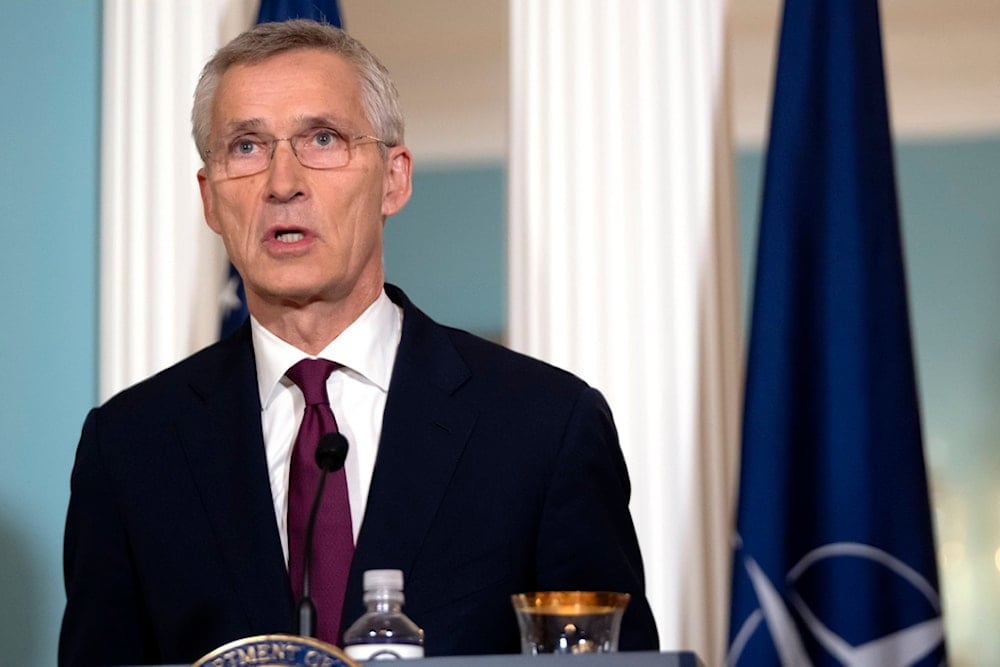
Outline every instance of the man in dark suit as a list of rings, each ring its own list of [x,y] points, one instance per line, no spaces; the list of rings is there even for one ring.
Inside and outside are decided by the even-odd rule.
[[[402,121],[389,75],[365,48],[335,28],[304,21],[259,25],[222,49],[205,68],[195,96],[193,134],[205,164],[198,174],[207,222],[221,237],[244,281],[251,317],[237,333],[106,402],[86,419],[74,468],[65,544],[67,604],[60,641],[60,665],[188,663],[223,643],[245,636],[293,631],[296,601],[289,575],[289,460],[305,399],[284,372],[302,358],[327,358],[339,365],[327,381],[332,413],[352,445],[346,472],[355,542],[344,598],[341,631],[362,613],[361,577],[366,569],[393,568],[405,571],[408,615],[425,630],[427,655],[517,652],[520,643],[509,595],[530,590],[616,590],[632,594],[621,628],[621,649],[655,649],[659,642],[645,595],[641,558],[628,507],[630,487],[610,412],[601,395],[574,376],[460,331],[435,324],[382,276],[382,230],[386,217],[402,209],[411,193],[411,156],[402,143]]]

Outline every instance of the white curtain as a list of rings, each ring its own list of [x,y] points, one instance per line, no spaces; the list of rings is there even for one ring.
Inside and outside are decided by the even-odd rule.
[[[661,0],[511,0],[510,319],[511,346],[575,372],[604,392],[613,408],[633,481],[632,509],[644,554],[650,599],[660,628],[663,649],[695,649],[708,665],[721,664],[727,624],[731,525],[740,414],[741,338],[737,285],[737,257],[726,73],[725,0],[668,3]]]
[[[103,85],[101,196],[100,396],[101,400],[167,366],[218,338],[219,298],[225,275],[225,253],[219,240],[204,224],[195,176],[200,164],[191,138],[189,121],[192,95],[200,69],[217,47],[253,23],[257,3],[253,0],[106,0],[103,5]]]

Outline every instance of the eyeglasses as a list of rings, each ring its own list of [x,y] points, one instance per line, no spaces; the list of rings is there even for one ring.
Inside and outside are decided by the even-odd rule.
[[[343,167],[351,161],[353,147],[374,143],[389,145],[383,140],[369,135],[361,135],[348,139],[339,132],[329,128],[315,128],[306,132],[283,138],[276,138],[253,134],[241,135],[220,148],[207,152],[206,157],[222,167],[227,178],[231,179],[249,176],[262,172],[268,168],[279,142],[288,141],[293,153],[303,167],[325,170]]]

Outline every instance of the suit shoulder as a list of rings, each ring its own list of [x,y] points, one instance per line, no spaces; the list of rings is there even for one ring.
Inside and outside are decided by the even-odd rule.
[[[386,283],[386,291],[391,300],[403,309],[403,337],[397,362],[412,366],[411,371],[439,373],[437,380],[443,387],[468,380],[480,387],[491,382],[500,392],[515,387],[523,389],[537,388],[577,397],[586,390],[594,391],[580,378],[565,370],[460,329],[436,322],[412,303],[401,289]]]
[[[163,407],[176,399],[179,390],[185,387],[192,387],[195,391],[216,381],[221,375],[232,372],[238,367],[241,356],[248,362],[252,371],[252,349],[248,343],[241,355],[241,344],[237,336],[214,343],[198,351],[162,370],[120,391],[105,402],[100,408],[105,411],[115,411],[121,409],[136,409],[146,405]]]
[[[444,327],[451,342],[474,374],[484,374],[497,380],[528,386],[544,387],[548,391],[560,391],[575,395],[585,390],[592,389],[583,379],[566,370],[525,354],[510,349],[500,344],[453,327]]]

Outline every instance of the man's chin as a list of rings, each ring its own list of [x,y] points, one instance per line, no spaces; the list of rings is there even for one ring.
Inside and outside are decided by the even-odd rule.
[[[273,285],[268,289],[257,291],[253,299],[248,291],[248,303],[255,301],[259,302],[262,307],[275,307],[295,309],[305,308],[320,303],[333,303],[343,299],[338,291],[327,286],[321,286],[313,284],[291,284]]]

